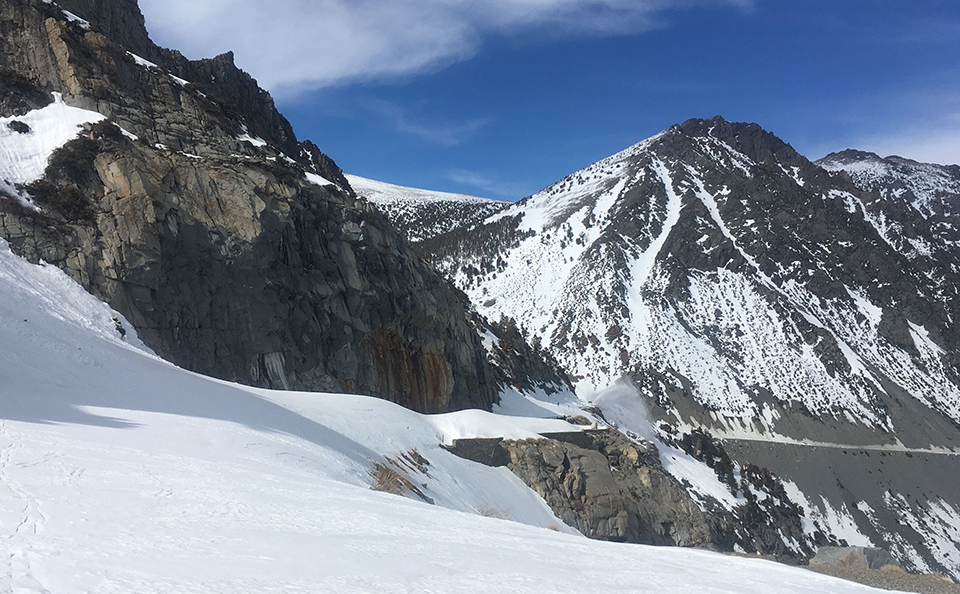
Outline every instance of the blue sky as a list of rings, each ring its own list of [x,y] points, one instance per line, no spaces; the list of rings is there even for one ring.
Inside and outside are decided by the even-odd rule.
[[[312,139],[348,172],[393,183],[507,199],[521,198],[584,166],[688,118],[721,115],[729,120],[757,122],[812,158],[850,147],[942,163],[960,163],[960,1],[947,0],[328,0],[140,0],[154,39],[196,58],[234,49],[238,63],[269,88],[300,137]]]

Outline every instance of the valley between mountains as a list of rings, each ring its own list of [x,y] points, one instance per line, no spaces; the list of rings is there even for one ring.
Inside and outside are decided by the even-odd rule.
[[[814,162],[759,125],[712,119],[688,119],[514,203],[415,189],[348,175],[312,141],[299,139],[264,90],[227,55],[193,61],[151,42],[135,0],[0,0],[0,496],[0,591],[7,592],[562,592],[868,592],[874,589],[800,569],[830,547],[874,547],[885,568],[861,568],[881,584],[927,592],[954,591],[960,572],[960,169],[847,149]]]

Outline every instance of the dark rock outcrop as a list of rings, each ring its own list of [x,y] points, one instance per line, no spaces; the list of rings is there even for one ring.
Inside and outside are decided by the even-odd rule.
[[[512,387],[521,392],[539,391],[548,396],[559,392],[574,393],[574,388],[568,375],[550,354],[537,346],[528,343],[514,320],[507,318],[503,318],[496,322],[491,322],[472,311],[471,319],[475,327],[484,339],[489,361],[499,384]]]
[[[559,518],[588,537],[612,541],[671,546],[696,547],[727,551],[739,550],[770,556],[796,564],[811,556],[813,551],[805,541],[801,524],[802,511],[788,501],[776,480],[767,472],[757,469],[747,471],[740,486],[744,502],[730,511],[715,501],[697,502],[683,484],[664,470],[656,446],[634,441],[615,430],[586,430],[547,434],[541,439],[519,440],[485,439],[460,439],[449,450],[462,457],[492,466],[506,466],[547,502]]]
[[[161,57],[164,50],[157,47],[150,41],[143,16],[136,0],[58,0],[57,4],[63,8],[91,21],[98,32],[130,51],[151,60]]]

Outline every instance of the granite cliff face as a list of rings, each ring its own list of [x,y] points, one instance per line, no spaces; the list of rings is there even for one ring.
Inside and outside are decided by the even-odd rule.
[[[4,92],[1,116],[19,116],[53,102],[52,92],[61,93],[65,104],[99,113],[108,119],[86,127],[81,136],[55,151],[42,178],[18,188],[41,209],[32,209],[13,196],[0,197],[0,232],[19,255],[54,263],[127,316],[146,343],[163,356],[190,370],[261,386],[374,394],[427,413],[474,406],[489,409],[499,392],[479,336],[468,321],[466,300],[412,253],[384,218],[357,199],[338,167],[311,142],[300,143],[265,91],[234,65],[230,54],[193,62],[149,42],[136,2],[71,0],[55,5],[36,0],[1,0],[0,5],[0,83]]]

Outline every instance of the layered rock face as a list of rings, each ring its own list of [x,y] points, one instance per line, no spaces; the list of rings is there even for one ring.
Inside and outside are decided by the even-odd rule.
[[[60,92],[66,104],[102,113],[109,120],[91,127],[55,153],[43,178],[24,189],[42,210],[35,212],[11,197],[0,198],[0,231],[18,254],[54,263],[132,320],[144,341],[164,357],[190,370],[260,386],[373,394],[428,413],[467,407],[489,408],[499,392],[482,344],[467,316],[465,298],[410,252],[385,218],[357,200],[336,164],[311,143],[300,143],[265,91],[233,64],[230,54],[194,63],[148,42],[135,2],[72,0],[61,5],[85,23],[40,0],[1,0],[0,5],[0,81],[4,89],[3,116],[20,115],[51,101],[51,92]]]

